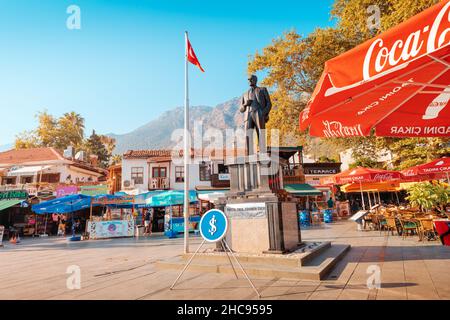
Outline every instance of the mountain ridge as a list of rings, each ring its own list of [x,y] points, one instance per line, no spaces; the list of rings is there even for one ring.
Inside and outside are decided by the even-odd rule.
[[[171,140],[171,136],[175,129],[184,129],[184,107],[176,107],[176,108],[166,111],[156,118],[128,133],[122,134],[108,134],[108,136],[116,139],[116,147],[113,154],[122,154],[129,150],[162,149],[172,148],[176,143]],[[243,122],[243,115],[239,110],[239,98],[236,97],[223,103],[219,104],[214,107],[201,105],[190,107],[190,127],[193,128],[194,123],[202,122],[203,127],[203,132],[210,128],[225,129],[235,129],[242,126]]]

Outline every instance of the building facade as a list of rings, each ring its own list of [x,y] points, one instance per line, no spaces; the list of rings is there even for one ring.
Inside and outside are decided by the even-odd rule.
[[[31,196],[44,187],[54,189],[57,185],[64,184],[78,185],[89,184],[95,184],[106,179],[107,171],[97,167],[86,161],[82,161],[66,158],[57,150],[53,148],[35,148],[31,149],[22,149],[5,151],[0,153],[0,190],[21,190],[26,189]]]
[[[140,193],[155,190],[184,190],[184,164],[182,152],[178,153],[174,153],[170,150],[130,150],[123,155],[121,176],[122,182],[122,190],[130,192]],[[229,188],[229,178],[228,169],[224,164],[224,157],[221,155],[215,155],[205,156],[198,152],[191,151],[191,163],[189,166],[189,189]]]

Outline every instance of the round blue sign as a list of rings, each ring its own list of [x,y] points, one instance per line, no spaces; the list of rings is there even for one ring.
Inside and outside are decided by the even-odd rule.
[[[203,239],[209,242],[216,242],[221,240],[225,235],[227,231],[228,225],[227,218],[223,211],[216,209],[212,209],[205,213],[201,219],[199,227],[201,235]]]

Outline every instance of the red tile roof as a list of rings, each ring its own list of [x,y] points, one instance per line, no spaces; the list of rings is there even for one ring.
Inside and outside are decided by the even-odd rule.
[[[183,150],[130,150],[123,154],[123,159],[147,159],[150,161],[164,161],[169,160],[175,155],[178,157],[182,157],[184,153]],[[202,156],[211,156],[211,158],[224,159],[225,155],[230,156],[234,153],[230,150],[226,151],[225,149],[218,153],[214,150],[206,149],[206,147],[203,151],[199,149],[191,149],[191,156],[195,155],[199,157]],[[238,155],[243,155],[243,150],[238,150]]]
[[[30,149],[14,149],[4,152],[0,152],[0,164],[14,164],[14,165],[32,162],[62,160],[64,159],[58,151],[53,148],[34,148]]]
[[[123,154],[123,158],[128,159],[145,159],[157,157],[171,157],[172,153],[172,150],[130,150]]]

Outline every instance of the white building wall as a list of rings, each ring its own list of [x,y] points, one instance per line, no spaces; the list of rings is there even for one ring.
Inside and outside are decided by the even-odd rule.
[[[122,189],[124,189],[124,181],[129,180],[131,183],[131,167],[144,167],[144,180],[142,185],[136,185],[133,187],[148,191],[150,181],[152,177],[153,168],[158,167],[165,167],[169,178],[170,188],[174,190],[184,190],[184,182],[176,182],[176,167],[180,166],[183,167],[183,163],[173,162],[148,163],[147,159],[123,159],[122,164]],[[211,181],[200,181],[200,164],[200,159],[189,166],[189,175],[190,179],[189,184],[189,189],[194,189],[199,186],[206,187],[211,187]],[[217,162],[215,165],[217,170]],[[208,160],[207,163],[211,164]]]
[[[32,165],[35,166],[42,166],[49,165],[54,166],[48,169],[42,171],[42,174],[60,174],[59,182],[64,183],[68,182],[69,175],[72,183],[83,182],[88,182],[90,177],[92,182],[97,182],[98,178],[96,175],[87,173],[85,170],[76,168],[69,165],[65,163],[51,163],[53,164],[44,163],[36,164],[38,163]],[[12,174],[11,177],[16,177],[16,184],[21,184],[21,177],[30,177],[30,174],[18,174],[16,175]],[[33,183],[39,183],[41,176],[41,172],[33,174]],[[27,165],[22,167],[31,167]]]
[[[129,180],[131,184],[132,183],[131,176],[131,171],[133,167],[140,167],[144,168],[143,179],[143,184],[141,184],[135,185],[135,188],[143,189],[144,190],[148,190],[149,176],[149,166],[146,159],[123,159],[122,164],[122,189],[124,189],[124,182]]]

